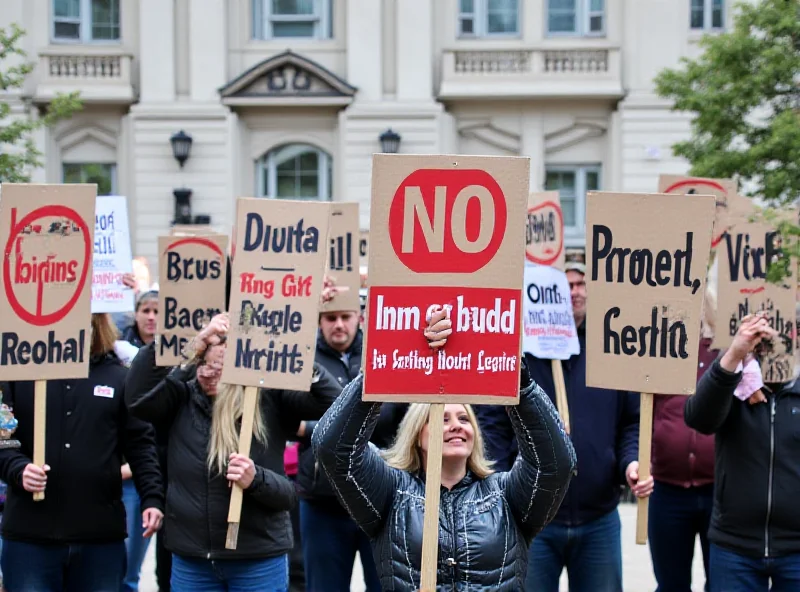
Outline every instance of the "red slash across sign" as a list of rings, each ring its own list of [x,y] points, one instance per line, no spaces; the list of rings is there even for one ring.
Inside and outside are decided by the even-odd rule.
[[[64,319],[72,310],[80,297],[86,282],[93,251],[89,229],[81,216],[73,209],[59,205],[47,205],[30,212],[17,223],[12,222],[12,226],[8,241],[5,245],[3,263],[3,281],[10,305],[19,318],[32,325],[39,326],[51,325]],[[43,289],[46,281],[36,280],[37,287],[36,306],[35,312],[28,311],[20,302],[14,290],[14,282],[12,282],[11,263],[15,243],[21,236],[26,226],[43,218],[59,218],[68,220],[78,227],[84,241],[83,260],[79,274],[76,278],[75,291],[69,301],[56,311],[46,314],[42,312],[43,300]]]

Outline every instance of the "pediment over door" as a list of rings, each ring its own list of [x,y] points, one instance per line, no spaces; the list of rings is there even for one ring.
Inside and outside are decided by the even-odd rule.
[[[220,89],[223,104],[231,106],[281,106],[346,105],[352,102],[357,89],[330,71],[313,61],[288,50],[283,53],[269,58],[254,66]]]

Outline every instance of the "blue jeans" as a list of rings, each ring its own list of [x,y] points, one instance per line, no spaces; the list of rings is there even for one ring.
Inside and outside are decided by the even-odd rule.
[[[710,549],[710,562],[711,592],[790,592],[800,591],[800,553],[771,558],[754,558],[711,544]],[[772,584],[770,589],[770,579]]]
[[[71,592],[104,591],[113,592],[118,590],[125,571],[125,551],[123,542],[100,544],[34,544],[5,539],[0,560],[2,567],[5,588],[7,592]]]
[[[282,555],[274,558],[255,560],[212,560],[182,557],[173,553],[171,584],[171,592],[288,592],[288,555]]]
[[[653,493],[649,501],[648,532],[649,544],[655,578],[658,584],[657,592],[691,592],[692,566],[694,555],[696,536],[700,537],[706,576],[705,591],[709,591],[709,545],[707,537],[713,503],[713,485],[686,488],[656,481]]]
[[[121,588],[121,592],[138,592],[138,586],[141,568],[151,539],[143,537],[142,515],[139,496],[132,479],[123,480],[123,501],[126,513],[128,537],[125,541],[127,560],[127,570]]]
[[[347,514],[329,512],[301,499],[300,506],[300,525],[305,567],[306,589],[311,592],[349,592],[356,552],[360,554],[367,592],[380,592],[381,588],[368,537]]]
[[[616,509],[604,516],[579,526],[566,526],[552,523],[547,526],[534,539],[530,547],[525,590],[529,592],[558,592],[561,573],[566,566],[570,592],[622,592],[621,523],[618,510]]]

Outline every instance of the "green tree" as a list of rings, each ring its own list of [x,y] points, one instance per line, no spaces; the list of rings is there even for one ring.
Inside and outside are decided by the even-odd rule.
[[[687,159],[691,165],[691,175],[737,179],[741,188],[749,196],[758,196],[771,206],[790,205],[800,196],[800,2],[796,0],[762,0],[752,4],[738,3],[733,29],[725,33],[704,36],[699,43],[704,51],[697,59],[683,59],[679,67],[662,71],[655,79],[656,90],[659,95],[675,102],[672,109],[693,114],[691,139],[673,145],[674,153]]]
[[[31,170],[42,166],[41,158],[43,154],[36,148],[31,134],[42,127],[50,127],[60,120],[67,118],[83,107],[77,91],[69,94],[59,94],[51,101],[41,118],[34,118],[28,115],[20,117],[11,116],[11,106],[8,101],[0,101],[0,182],[29,182]],[[0,92],[18,91],[23,87],[26,76],[33,70],[33,64],[26,61],[27,54],[18,44],[25,33],[18,25],[13,24],[7,29],[0,26]],[[15,56],[21,58],[21,62],[4,68],[4,61]]]

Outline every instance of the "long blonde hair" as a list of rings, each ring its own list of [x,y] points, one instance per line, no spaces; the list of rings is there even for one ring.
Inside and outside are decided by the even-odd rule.
[[[423,469],[422,457],[420,445],[420,434],[424,426],[428,423],[430,414],[430,404],[416,403],[410,405],[408,410],[400,424],[396,438],[392,446],[382,454],[388,465],[407,472],[414,473]],[[467,460],[467,467],[476,477],[483,479],[494,473],[493,462],[486,459],[482,434],[472,407],[467,404],[463,404],[474,431],[474,443],[472,451]]]
[[[115,341],[119,338],[119,333],[109,313],[93,313],[91,316],[91,340],[90,351],[91,355],[98,356],[106,354],[114,350]]]
[[[207,456],[207,464],[210,471],[216,469],[219,475],[224,475],[230,454],[238,451],[240,424],[243,416],[244,386],[221,383],[218,387],[217,394],[211,396],[212,408],[212,419]],[[262,446],[267,446],[267,429],[262,415],[261,392],[256,399],[256,406],[253,427],[253,435]],[[201,356],[197,356],[191,361],[199,366],[204,365],[204,356],[211,348],[223,345],[227,340],[223,337],[221,343],[210,347]]]

